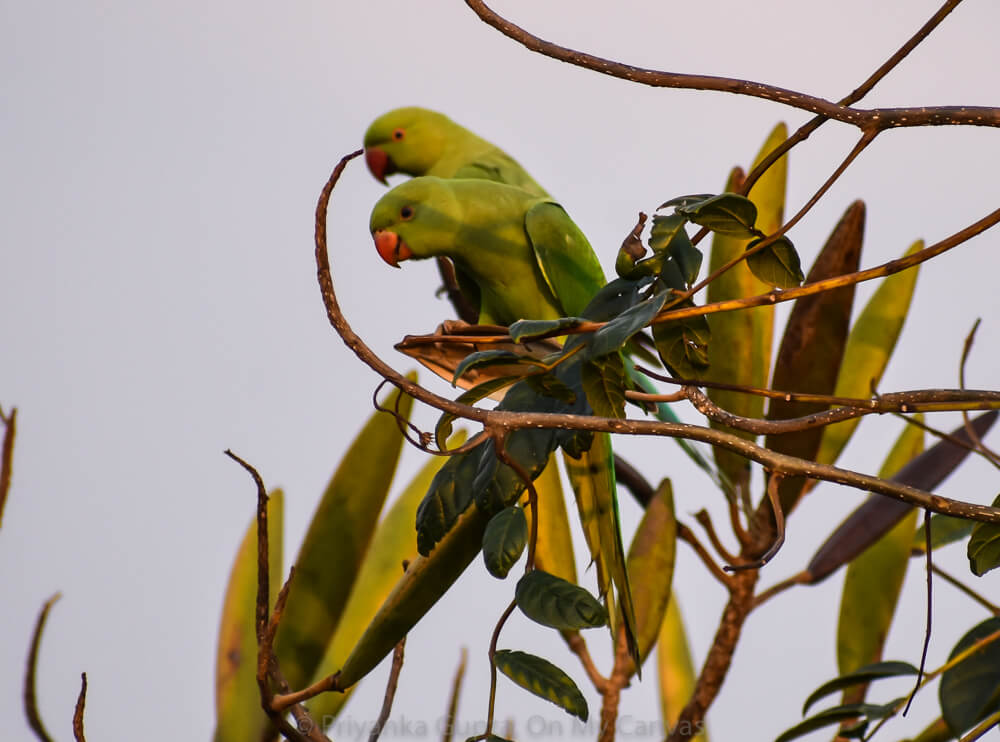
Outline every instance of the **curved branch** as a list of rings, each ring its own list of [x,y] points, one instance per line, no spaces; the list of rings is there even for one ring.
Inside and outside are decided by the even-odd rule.
[[[957,501],[901,484],[875,477],[774,452],[731,434],[690,424],[608,418],[568,414],[515,412],[482,409],[458,403],[435,394],[404,377],[376,355],[352,329],[340,309],[333,286],[326,246],[326,210],[330,195],[347,162],[360,154],[360,150],[341,159],[323,189],[317,206],[316,219],[316,255],[320,288],[330,322],[346,344],[364,363],[417,400],[460,417],[489,425],[491,429],[504,433],[518,429],[537,428],[558,428],[629,435],[677,437],[707,443],[730,451],[761,464],[771,471],[829,481],[888,496],[931,511],[986,522],[1000,522],[1000,509]],[[906,258],[894,262],[906,262]]]
[[[481,20],[530,50],[557,60],[614,77],[649,86],[723,92],[759,98],[800,109],[867,130],[880,130],[903,127],[949,125],[974,125],[1000,127],[1000,108],[972,106],[951,106],[873,109],[857,109],[814,96],[758,82],[717,76],[677,73],[641,68],[563,47],[538,37],[498,15],[481,0],[466,0],[466,4]]]

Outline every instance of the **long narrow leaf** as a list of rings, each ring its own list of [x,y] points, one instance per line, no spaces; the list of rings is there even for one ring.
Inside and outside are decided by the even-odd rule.
[[[632,587],[640,661],[644,662],[657,639],[670,599],[675,558],[677,525],[675,517],[673,493],[670,480],[665,478],[657,489],[654,497],[647,506],[629,549],[627,561],[627,567]]]
[[[910,549],[916,525],[917,511],[913,511],[848,565],[842,594],[837,634],[838,669],[842,675],[881,660],[883,646],[893,619],[897,602],[910,558]],[[878,474],[882,478],[889,478],[923,450],[923,429],[906,424]],[[843,703],[858,702],[864,700],[864,687],[843,698]]]
[[[871,495],[843,521],[817,551],[806,568],[811,575],[810,584],[816,584],[853,559],[900,521],[913,507],[907,503],[879,495]],[[969,455],[969,449],[955,444],[948,440],[942,440],[907,464],[892,477],[892,481],[931,491],[936,487]],[[972,427],[981,438],[992,425],[999,414],[995,411],[989,411],[972,420]],[[963,426],[952,432],[951,436],[961,442],[969,443],[968,435]]]
[[[861,398],[867,398],[881,379],[897,341],[910,307],[918,273],[917,267],[888,277],[880,285],[851,328],[835,390],[836,396]],[[827,426],[824,430],[817,460],[821,463],[834,463],[861,421],[860,417]],[[906,251],[908,255],[923,248],[923,241],[917,241]]]
[[[433,477],[447,459],[433,456],[424,466],[394,502],[380,522],[361,567],[338,625],[311,680],[315,681],[337,671],[370,623],[392,589],[401,580],[403,560],[414,562],[417,558],[416,538],[413,525],[417,506],[428,488]],[[311,700],[309,706],[316,720],[333,720],[349,696],[351,689],[344,693],[325,693]],[[448,442],[452,446],[460,446],[466,436],[463,430]]]
[[[375,411],[341,461],[316,509],[296,560],[296,574],[275,642],[276,652],[289,685],[294,688],[302,687],[312,675],[337,625],[371,538],[391,483],[403,441],[396,419],[387,413]],[[400,415],[407,418],[413,399],[404,394],[399,404]],[[395,391],[382,405],[394,410],[400,392]]]

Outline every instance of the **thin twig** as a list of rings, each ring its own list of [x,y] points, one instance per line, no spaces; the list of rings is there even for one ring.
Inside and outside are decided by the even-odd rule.
[[[598,670],[589,651],[585,640],[578,630],[560,632],[567,644],[570,651],[578,657],[585,672],[599,694],[604,695],[609,681]]]
[[[933,571],[930,512],[925,510],[924,519],[926,562],[926,626],[921,658],[915,685],[901,714],[905,717],[916,694],[920,687],[924,673],[932,628],[932,583]]]
[[[726,563],[732,564],[738,561],[738,557],[733,554],[723,545],[714,528],[710,515],[704,508],[694,514],[695,519],[702,527],[705,531],[713,547]]]
[[[808,571],[803,571],[777,583],[771,587],[757,594],[754,599],[752,608],[755,609],[771,598],[795,586],[800,585],[809,584],[812,576]]]
[[[932,569],[934,573],[989,611],[995,616],[1000,614],[1000,607],[993,603],[949,573],[945,571],[935,564],[932,564]]]
[[[30,645],[23,685],[23,698],[24,710],[30,728],[41,742],[53,742],[45,728],[40,716],[37,705],[36,687],[37,661],[41,638],[49,612],[56,601],[62,596],[57,592],[44,603],[37,618]]]
[[[785,390],[779,390],[698,379],[679,378],[636,365],[636,370],[656,380],[685,387],[717,389],[791,402],[808,403],[866,409],[878,414],[892,412],[935,412],[1000,408],[1000,392],[992,390],[945,389],[923,390],[911,390],[875,395],[868,398],[850,397]],[[655,402],[677,400],[677,393],[665,395],[628,390],[625,394],[627,399]],[[682,388],[682,397],[688,397],[689,393]],[[921,409],[910,409],[917,406]]]
[[[728,590],[732,590],[732,578],[716,564],[707,550],[699,541],[692,530],[678,521],[677,526],[677,538],[690,545],[694,550],[710,573]]]
[[[1000,456],[985,445],[973,427],[972,422],[967,411],[962,410],[962,415],[967,435],[974,445],[976,450],[982,454],[995,467],[1000,469]],[[965,340],[959,366],[959,385],[962,390],[966,389],[965,372],[967,360],[973,344],[976,332],[981,322],[981,318],[977,318]]]
[[[494,439],[494,446],[499,460],[511,468],[524,483],[527,490],[532,514],[525,567],[525,573],[533,570],[535,566],[535,559],[538,535],[538,525],[539,517],[538,496],[532,480],[525,469],[512,457],[505,450],[506,439],[500,433]]]
[[[1000,711],[996,711],[985,718],[972,730],[961,738],[958,742],[974,742],[982,737],[988,731],[1000,723]]]
[[[943,390],[891,393],[869,401],[857,400],[862,406],[845,406],[794,418],[770,420],[740,416],[727,411],[718,406],[696,387],[686,385],[685,390],[688,398],[696,409],[711,420],[728,427],[761,435],[774,435],[795,432],[817,427],[822,427],[839,422],[871,414],[901,413],[914,414],[923,412],[954,411],[956,407],[966,409],[964,400],[977,392],[965,392],[949,395],[949,401],[941,401]],[[971,403],[974,410],[1000,409],[1000,392],[986,392],[997,399],[989,401],[978,401]]]
[[[380,735],[391,713],[391,709],[404,659],[404,650],[406,638],[405,636],[396,644],[393,654],[393,658],[382,707],[379,715],[369,735],[369,742],[377,742]]]
[[[772,507],[775,521],[775,537],[771,545],[760,558],[747,562],[725,566],[724,569],[729,572],[757,569],[767,564],[780,549],[785,539],[785,521],[779,495],[779,486],[784,476],[778,473],[771,473],[768,479],[767,494]]]
[[[442,742],[451,742],[453,734],[460,693],[467,665],[468,653],[467,648],[463,646],[460,651],[460,660],[455,672],[451,691],[443,734],[442,738]]]
[[[491,678],[488,705],[488,712],[485,735],[488,737],[492,732],[494,719],[497,681],[497,669],[495,659],[496,649],[500,631],[512,613],[516,606],[516,600],[510,603],[503,613],[495,626],[492,634],[488,652],[490,667]]]
[[[74,738],[76,742],[86,742],[84,731],[84,716],[87,688],[87,677],[85,671],[81,675],[81,687],[75,707],[72,723]]]
[[[4,509],[11,482],[12,470],[13,447],[16,434],[16,420],[18,409],[13,407],[7,416],[0,407],[0,420],[5,428],[0,456],[0,526],[2,526]]]

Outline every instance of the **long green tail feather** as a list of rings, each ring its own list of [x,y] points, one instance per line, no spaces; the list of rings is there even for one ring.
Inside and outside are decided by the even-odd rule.
[[[568,475],[575,494],[581,521],[591,557],[597,569],[599,590],[606,600],[613,640],[617,637],[616,598],[621,610],[629,652],[638,668],[639,649],[636,637],[636,622],[622,536],[610,434],[596,434],[591,448],[578,459],[564,456]]]

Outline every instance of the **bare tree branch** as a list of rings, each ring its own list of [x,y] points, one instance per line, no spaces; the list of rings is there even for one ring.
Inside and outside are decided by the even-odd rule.
[[[87,677],[85,672],[81,674],[81,687],[75,707],[72,724],[75,742],[86,742],[83,723],[87,689]]]
[[[17,407],[12,407],[10,413],[5,415],[0,407],[0,421],[5,427],[2,445],[0,449],[0,526],[2,526],[4,509],[10,486],[12,470],[13,447],[16,434],[16,427]]]
[[[52,742],[52,739],[46,730],[40,716],[37,706],[36,683],[38,653],[42,634],[50,609],[62,595],[57,592],[44,603],[37,618],[29,649],[23,686],[23,701],[25,714],[30,728],[41,742]]]
[[[991,107],[965,106],[859,109],[795,91],[758,82],[717,76],[676,73],[637,67],[563,47],[535,36],[497,14],[481,0],[466,0],[466,4],[486,23],[530,50],[558,60],[635,83],[656,87],[717,91],[759,98],[786,105],[858,127],[865,131],[918,126],[961,125],[1000,126],[1000,109]]]

